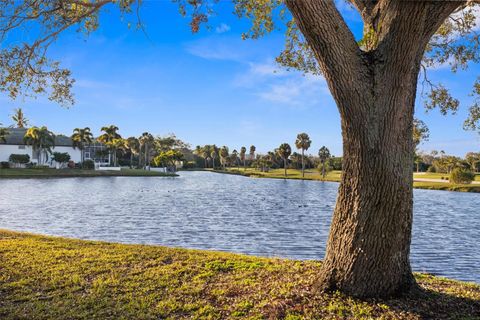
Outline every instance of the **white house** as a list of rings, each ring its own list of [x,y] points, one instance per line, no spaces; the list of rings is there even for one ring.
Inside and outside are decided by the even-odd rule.
[[[8,134],[5,142],[0,141],[0,162],[8,162],[11,154],[28,154],[32,163],[38,163],[39,154],[38,150],[34,150],[33,146],[25,145],[24,138],[27,129],[17,128],[8,128]],[[81,162],[81,151],[77,148],[73,148],[72,140],[68,137],[63,135],[56,135],[55,140],[55,147],[51,149],[54,152],[68,153],[74,163]],[[56,165],[50,159],[43,164],[54,167]]]

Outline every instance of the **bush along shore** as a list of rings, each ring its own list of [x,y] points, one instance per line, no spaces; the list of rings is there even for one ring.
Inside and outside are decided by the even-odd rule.
[[[293,169],[288,169],[286,177],[284,173],[284,169],[271,169],[265,172],[251,168],[243,169],[245,168],[228,168],[224,169],[207,170],[218,173],[241,175],[249,177],[258,178],[288,179],[305,180],[310,180],[334,182],[340,182],[341,178],[341,171],[331,171],[327,173],[324,178],[318,170],[311,169],[305,171],[305,177],[302,177],[301,170]],[[436,181],[414,181],[414,188],[422,189],[465,192],[480,192],[480,184],[461,184],[451,183],[446,179],[435,178]]]
[[[315,290],[315,280],[321,265],[320,261],[299,261],[264,258],[226,253],[142,245],[129,245],[68,239],[0,230],[0,319],[243,319],[473,319],[480,319],[480,289],[478,285],[449,280],[424,274],[415,274],[420,289],[406,296],[382,300],[358,300],[337,292],[321,293]]]

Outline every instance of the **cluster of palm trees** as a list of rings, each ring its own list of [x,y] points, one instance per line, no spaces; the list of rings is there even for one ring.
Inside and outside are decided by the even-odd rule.
[[[208,145],[200,146],[198,145],[193,151],[193,153],[204,160],[204,168],[216,168],[217,164],[216,160],[218,159],[221,167],[225,169],[227,165],[240,167],[242,163],[245,169],[247,161],[252,161],[255,159],[255,155],[256,147],[252,144],[249,149],[249,153],[247,155],[247,148],[244,146],[241,147],[239,153],[235,148],[230,154],[228,146],[217,147],[216,145]]]
[[[204,168],[216,168],[216,159],[219,159],[220,165],[224,170],[227,165],[233,167],[242,165],[246,171],[247,165],[254,165],[264,171],[271,166],[280,162],[280,166],[284,168],[284,174],[287,175],[287,169],[289,166],[289,162],[293,162],[293,160],[299,159],[301,163],[302,176],[305,177],[306,157],[305,152],[310,148],[312,141],[307,133],[301,133],[297,135],[295,143],[296,148],[301,151],[301,154],[293,152],[291,146],[287,143],[283,143],[273,151],[268,152],[264,155],[255,155],[256,149],[254,145],[251,146],[247,155],[247,148],[242,146],[239,153],[235,148],[230,154],[227,146],[218,147],[214,145],[197,146],[193,153],[204,160]],[[329,150],[324,146],[319,150],[318,154],[323,176],[327,174],[328,162],[331,157]]]
[[[102,133],[96,140],[106,146],[109,155],[110,161],[113,166],[117,166],[119,156],[130,152],[130,167],[133,167],[134,157],[138,157],[138,164],[145,169],[150,165],[151,158],[154,154],[154,143],[157,141],[151,133],[145,132],[138,138],[132,136],[125,139],[119,134],[119,128],[114,125],[101,127]],[[79,148],[82,152],[82,164],[84,161],[84,152],[85,147],[95,142],[89,126],[84,128],[75,128],[71,137],[74,148]]]
[[[24,136],[24,140],[27,145],[31,145],[38,153],[38,164],[44,164],[48,159],[49,154],[52,154],[52,150],[55,146],[55,134],[51,131],[45,126],[39,127],[34,126],[27,130]]]

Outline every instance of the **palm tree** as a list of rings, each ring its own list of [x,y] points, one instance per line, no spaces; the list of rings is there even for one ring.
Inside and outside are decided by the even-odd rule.
[[[240,152],[240,159],[243,163],[244,169],[245,172],[246,170],[246,147],[242,146]]]
[[[81,161],[83,167],[84,159],[84,149],[86,144],[89,144],[93,142],[93,136],[91,132],[89,127],[86,127],[82,129],[80,128],[75,128],[71,137],[73,143],[73,147],[75,148],[79,148],[81,152]]]
[[[140,150],[143,146],[144,154],[144,165],[143,167],[145,171],[148,165],[149,165],[150,159],[150,148],[152,144],[153,144],[155,139],[154,139],[153,135],[147,132],[144,132],[139,139],[140,145]]]
[[[211,149],[207,146],[205,146],[202,148],[202,152],[201,155],[204,159],[205,163],[205,168],[209,167],[208,166],[208,159],[210,155],[209,149]]]
[[[140,152],[140,144],[139,139],[138,139],[135,137],[128,137],[126,141],[126,146],[130,153],[130,169],[134,168],[133,167],[133,158],[134,156],[139,154]]]
[[[256,147],[253,145],[251,145],[249,151],[250,160],[253,161],[255,159],[255,155]]]
[[[291,148],[289,144],[287,143],[282,143],[278,149],[277,150],[277,155],[283,159],[284,166],[284,170],[285,178],[287,175],[287,161],[289,157],[291,154]]]
[[[231,158],[234,165],[236,164],[237,165],[237,169],[239,170],[238,153],[239,152],[235,149],[232,151]]]
[[[111,149],[112,149],[114,156],[114,166],[118,166],[118,154],[122,155],[126,154],[125,153],[128,149],[127,140],[122,138],[118,138],[116,139],[112,139],[114,140],[109,143]]]
[[[308,134],[306,133],[301,133],[297,135],[297,138],[295,142],[296,147],[301,150],[302,173],[302,177],[304,177],[305,164],[304,161],[304,152],[309,149],[311,145],[311,141]]]
[[[229,155],[229,151],[228,147],[224,146],[222,146],[219,153],[221,161],[221,164],[223,165],[224,171],[226,168],[226,161]]]
[[[9,133],[8,129],[4,128],[1,127],[3,125],[0,123],[0,143],[6,143],[6,138],[9,134]]]
[[[18,109],[14,109],[14,115],[12,115],[12,119],[16,124],[17,128],[24,128],[28,126],[28,119],[26,118],[25,117],[22,109],[20,108],[16,108]]]
[[[207,146],[202,147],[198,145],[197,145],[193,153],[200,157],[204,159],[204,168],[207,168],[208,165],[207,160],[209,156],[209,152],[208,150],[209,146],[205,145]]]
[[[114,140],[119,139],[121,139],[121,135],[116,132],[120,129],[118,127],[114,125],[110,125],[109,127],[105,126],[100,129],[104,132],[104,133],[98,137],[98,141],[108,146],[109,152],[109,159],[112,154],[114,156],[113,157],[112,161],[115,166],[116,164],[116,144],[118,143],[114,143]]]
[[[42,128],[34,127],[29,128],[25,134],[24,139],[25,143],[32,146],[34,150],[38,150],[39,154],[38,155],[38,162],[40,165],[45,163],[48,159],[48,154],[52,154],[52,147],[55,147],[55,135],[44,126],[40,127]],[[45,154],[45,160],[43,157]]]
[[[319,151],[318,154],[322,167],[322,176],[324,180],[326,176],[326,163],[329,158],[330,160],[331,155],[329,150],[327,147],[323,146],[322,146]]]
[[[215,169],[215,159],[217,158],[218,154],[218,148],[214,145],[213,145],[210,152],[210,155],[212,159],[212,169]]]

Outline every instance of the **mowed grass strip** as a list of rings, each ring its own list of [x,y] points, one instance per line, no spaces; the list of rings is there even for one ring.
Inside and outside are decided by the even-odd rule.
[[[263,178],[307,180],[311,180],[335,182],[340,182],[342,172],[337,170],[328,172],[324,180],[319,170],[310,169],[306,170],[304,179],[302,176],[301,170],[295,169],[288,169],[286,178],[283,169],[271,169],[267,172],[263,172],[252,168],[243,169],[245,168],[227,168],[227,170],[214,170],[218,173],[222,173],[242,175],[250,177]],[[415,174],[414,177],[419,178],[440,179],[438,182],[423,182],[417,181],[413,183],[414,188],[423,189],[449,191],[474,192],[480,192],[480,185],[476,184],[452,184],[447,181],[448,175],[444,174],[431,174],[421,175]],[[480,181],[480,175],[476,175],[476,181]],[[441,180],[442,176],[445,180]]]
[[[422,290],[401,298],[385,300],[359,300],[336,293],[323,294],[315,290],[315,280],[322,264],[317,261],[298,261],[263,258],[225,253],[140,245],[128,245],[67,239],[27,234],[0,230],[0,319],[291,319],[480,319],[480,286],[453,281],[422,274],[416,275]]]

